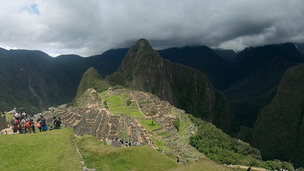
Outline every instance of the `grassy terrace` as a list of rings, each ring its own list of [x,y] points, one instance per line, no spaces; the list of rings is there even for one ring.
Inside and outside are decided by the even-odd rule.
[[[93,168],[97,170],[113,170],[117,171],[122,170],[133,170],[150,171],[158,170],[156,171],[171,170],[194,170],[198,171],[202,170],[207,171],[219,171],[232,170],[234,169],[229,169],[217,163],[205,158],[195,162],[190,162],[184,165],[177,164],[175,156],[169,154],[165,155],[160,151],[155,150],[150,147],[146,146],[140,146],[124,148],[115,148],[104,143],[91,136],[86,135],[76,139],[78,146],[88,168]]]
[[[143,114],[139,112],[138,108],[135,102],[130,102],[129,106],[128,103],[129,98],[127,94],[125,93],[120,94],[122,95],[107,95],[107,92],[103,92],[101,95],[104,100],[105,100],[110,111],[115,115],[120,116],[120,113],[125,114],[132,117],[144,117],[144,115]]]
[[[142,119],[138,119],[138,120],[145,129],[149,132],[151,132],[153,130],[161,128],[161,126],[159,124],[152,120],[146,120]],[[152,122],[152,121],[153,121],[153,125]]]
[[[62,129],[61,130],[47,131],[47,132],[32,134],[3,135],[0,135],[0,170],[55,170],[82,170],[79,157],[75,149],[73,141],[74,133],[71,129]]]
[[[84,136],[77,140],[77,144],[82,154],[87,166],[98,170],[159,170],[165,170],[176,167],[178,166],[174,159],[170,158],[162,153],[147,146],[142,146],[126,148],[116,148],[109,146],[98,140],[94,137],[90,136]]]

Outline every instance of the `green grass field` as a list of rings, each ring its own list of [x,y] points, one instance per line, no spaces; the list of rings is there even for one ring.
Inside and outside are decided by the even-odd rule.
[[[109,146],[102,142],[97,140],[95,137],[85,135],[81,138],[77,140],[77,144],[82,154],[88,168],[93,168],[99,170],[139,170],[143,171],[148,170],[166,170],[172,168],[179,166],[178,165],[175,160],[148,146],[141,146],[125,148],[116,148]]]
[[[149,132],[153,130],[161,128],[159,124],[154,121],[153,120],[153,124],[152,125],[152,120],[150,120],[138,119],[138,120],[145,129]]]
[[[227,168],[224,166],[212,161],[208,159],[201,159],[198,161],[188,163],[184,165],[181,165],[176,162],[175,156],[169,156],[164,154],[160,151],[155,150],[148,146],[127,147],[123,148],[115,148],[111,146],[105,144],[104,142],[98,141],[98,139],[92,136],[85,135],[85,136],[76,139],[78,146],[88,168],[93,168],[97,170],[135,170],[146,171],[181,170],[191,170],[218,171],[233,170]]]
[[[60,130],[56,130],[33,134],[0,135],[0,171],[13,170],[65,170],[70,171],[83,170],[79,162],[80,160],[73,143],[74,133],[72,130],[64,128]],[[159,171],[166,170],[230,170],[229,169],[208,159],[204,159],[194,162],[190,162],[184,165],[181,165],[177,163],[174,156],[165,155],[161,151],[155,150],[148,146],[142,146],[119,148],[115,148],[100,141],[95,137],[87,135],[85,135],[80,138],[76,138],[77,145],[85,161],[86,167],[98,170],[140,170],[142,171],[155,170]]]
[[[114,95],[106,96],[103,94],[102,93],[102,98],[107,101],[107,105],[110,111],[115,115],[120,116],[120,113],[123,114],[134,117],[144,117],[142,113],[140,113],[135,102],[132,102],[128,107],[127,102],[128,98],[126,98],[126,95],[120,95],[122,96]]]
[[[209,159],[205,158],[203,159],[199,159],[199,160],[194,162],[190,162],[180,166],[180,167],[170,169],[170,171],[231,171],[240,170],[238,169],[230,169]]]
[[[69,129],[63,129],[59,130],[48,131],[42,133],[28,134],[4,135],[0,135],[0,171],[10,170],[52,170],[81,170],[80,160],[73,143],[74,132]]]

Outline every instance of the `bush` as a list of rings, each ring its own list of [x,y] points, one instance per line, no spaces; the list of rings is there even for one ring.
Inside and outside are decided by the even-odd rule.
[[[304,168],[302,167],[301,167],[296,170],[300,171],[304,171]]]
[[[131,99],[129,98],[126,103],[128,107],[129,106],[131,105]]]
[[[174,126],[177,130],[178,132],[179,130],[180,121],[178,117],[177,120],[176,120],[172,122]]]
[[[293,171],[294,169],[293,165],[290,163],[283,161],[282,164],[282,169],[288,170],[289,171]]]
[[[223,131],[217,128],[213,125],[202,120],[197,119],[191,116],[189,116],[193,123],[199,127],[196,134],[190,137],[190,144],[203,153],[209,158],[223,164],[242,164],[247,165],[251,164],[254,166],[261,164],[260,159],[261,161],[261,156],[259,150],[256,149],[250,146],[249,144],[231,137],[223,132]]]

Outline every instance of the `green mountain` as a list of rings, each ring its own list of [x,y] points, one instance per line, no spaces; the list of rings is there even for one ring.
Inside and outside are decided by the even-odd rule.
[[[187,112],[192,114],[197,117],[201,118],[213,123],[220,128],[229,133],[233,128],[234,117],[229,104],[223,94],[214,88],[206,76],[197,70],[178,64],[173,63],[160,57],[158,53],[154,51],[147,40],[139,39],[129,50],[119,68],[117,73],[115,73],[115,77],[119,77],[127,87],[134,89],[153,93],[163,100],[165,100],[178,107],[183,109]],[[110,77],[109,81],[113,80],[113,77]]]
[[[268,159],[275,158],[291,161],[296,165],[304,165],[304,127],[304,87],[303,89],[304,81],[304,63],[288,70],[285,74],[280,84],[276,95],[270,104],[263,108],[259,114],[259,115],[253,129],[252,139],[252,143],[261,150],[263,156]]]
[[[84,75],[82,80],[79,86],[79,90],[84,90],[86,86],[88,89],[77,98],[77,103],[72,106],[63,105],[43,113],[50,118],[54,116],[61,117],[66,126],[73,129],[77,135],[83,135],[87,134],[95,136],[102,139],[113,140],[120,138],[122,141],[133,142],[148,146],[143,147],[133,148],[133,158],[136,162],[135,166],[131,164],[128,156],[131,155],[125,148],[119,149],[115,149],[112,147],[106,146],[95,138],[87,136],[85,136],[77,141],[85,160],[90,168],[101,169],[105,167],[115,168],[124,166],[128,169],[141,167],[144,162],[143,158],[150,158],[154,161],[154,155],[161,154],[162,150],[166,150],[166,155],[174,159],[176,155],[179,155],[182,163],[192,161],[182,167],[196,169],[200,168],[211,169],[215,164],[208,160],[210,159],[223,164],[236,164],[249,165],[273,169],[285,168],[285,165],[292,168],[289,163],[277,161],[263,161],[259,151],[249,144],[231,137],[210,123],[194,117],[171,105],[167,101],[163,101],[151,93],[122,88],[110,88],[104,91],[97,91],[90,85],[96,85],[101,79],[100,75],[91,67]],[[169,166],[162,163],[159,167],[164,168]],[[112,142],[116,146],[121,146],[120,143]],[[135,152],[140,149],[141,156]],[[159,153],[151,148],[151,147],[158,149]],[[199,157],[203,160],[196,161]],[[123,162],[116,162],[116,159]],[[99,163],[103,160],[103,164]]]
[[[235,60],[235,66],[233,67],[234,77],[232,83],[228,88],[224,90],[224,93],[231,104],[239,121],[239,125],[244,126],[252,127],[261,109],[268,104],[269,104],[275,95],[279,84],[286,70],[303,62],[304,62],[303,58],[293,43],[286,43],[284,44],[270,45],[258,47],[247,48],[239,53]]]
[[[86,71],[82,77],[81,81],[80,81],[76,95],[74,99],[74,102],[76,102],[79,97],[88,89],[90,88],[94,88],[96,91],[101,92],[107,90],[110,86],[106,81],[102,79],[101,75],[92,67]]]
[[[2,109],[6,110],[10,110],[15,107],[21,107],[26,108],[29,112],[38,111],[51,105],[58,103],[62,103],[68,100],[67,96],[71,92],[63,90],[63,85],[58,83],[58,81],[53,77],[55,72],[59,75],[64,74],[59,70],[55,70],[57,69],[53,64],[54,59],[48,56],[47,54],[37,51],[14,50],[10,51],[2,50],[0,56],[1,61],[0,66],[0,105]]]
[[[100,55],[85,58],[75,55],[64,55],[54,58],[51,57],[44,53],[39,51],[19,50],[8,50],[0,49],[0,110],[4,110],[8,111],[16,107],[22,107],[31,113],[41,112],[49,107],[71,102],[74,97],[83,74],[89,67],[95,67],[100,74],[104,76],[112,73],[117,70],[127,50],[128,49],[120,49],[110,50]]]

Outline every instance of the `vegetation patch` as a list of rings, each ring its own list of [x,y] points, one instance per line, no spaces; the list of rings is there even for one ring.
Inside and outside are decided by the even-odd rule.
[[[149,120],[139,119],[138,120],[145,129],[149,132],[153,130],[155,130],[161,128],[161,126],[153,120]]]
[[[128,97],[126,97],[126,94],[118,95],[105,95],[105,93],[102,94],[103,99],[107,101],[107,105],[109,110],[115,115],[120,116],[120,114],[123,114],[134,117],[144,117],[142,113],[140,113],[138,109],[136,104],[134,102],[130,102]]]
[[[166,150],[164,151],[169,152],[176,151],[174,149],[165,145],[164,146],[164,141],[158,139],[152,136],[149,137],[153,140],[153,141],[155,144],[159,149],[161,151]]]
[[[106,144],[103,142],[92,136],[86,135],[80,138],[77,138],[77,144],[88,168],[93,168],[97,170],[144,170],[142,171],[149,170],[167,170],[171,168],[174,168],[178,166],[176,161],[156,150],[155,150],[148,146],[141,146],[121,148],[115,148]]]
[[[14,116],[14,114],[8,114],[6,111],[5,113],[6,119],[8,122],[9,124]]]
[[[28,134],[6,135],[0,135],[0,170],[81,170],[82,168],[80,163],[80,159],[75,149],[74,142],[73,144],[74,132],[69,129],[63,129],[59,130],[48,131],[42,133]]]
[[[198,130],[196,134],[190,137],[190,144],[196,148],[201,152],[211,159],[217,162],[225,164],[237,164],[251,166],[261,167],[267,169],[275,170],[279,170],[283,168],[290,170],[290,168],[293,168],[292,164],[286,162],[282,162],[278,160],[268,161],[263,161],[259,150],[250,146],[251,145],[242,141],[231,137],[210,123],[205,122],[190,115],[188,115],[189,117],[196,126],[198,126]]]
[[[235,169],[231,169],[224,166],[209,159],[205,158],[201,159],[200,159],[197,161],[191,162],[184,164],[177,168],[171,169],[169,170],[172,171],[218,171],[233,170],[237,170]]]

